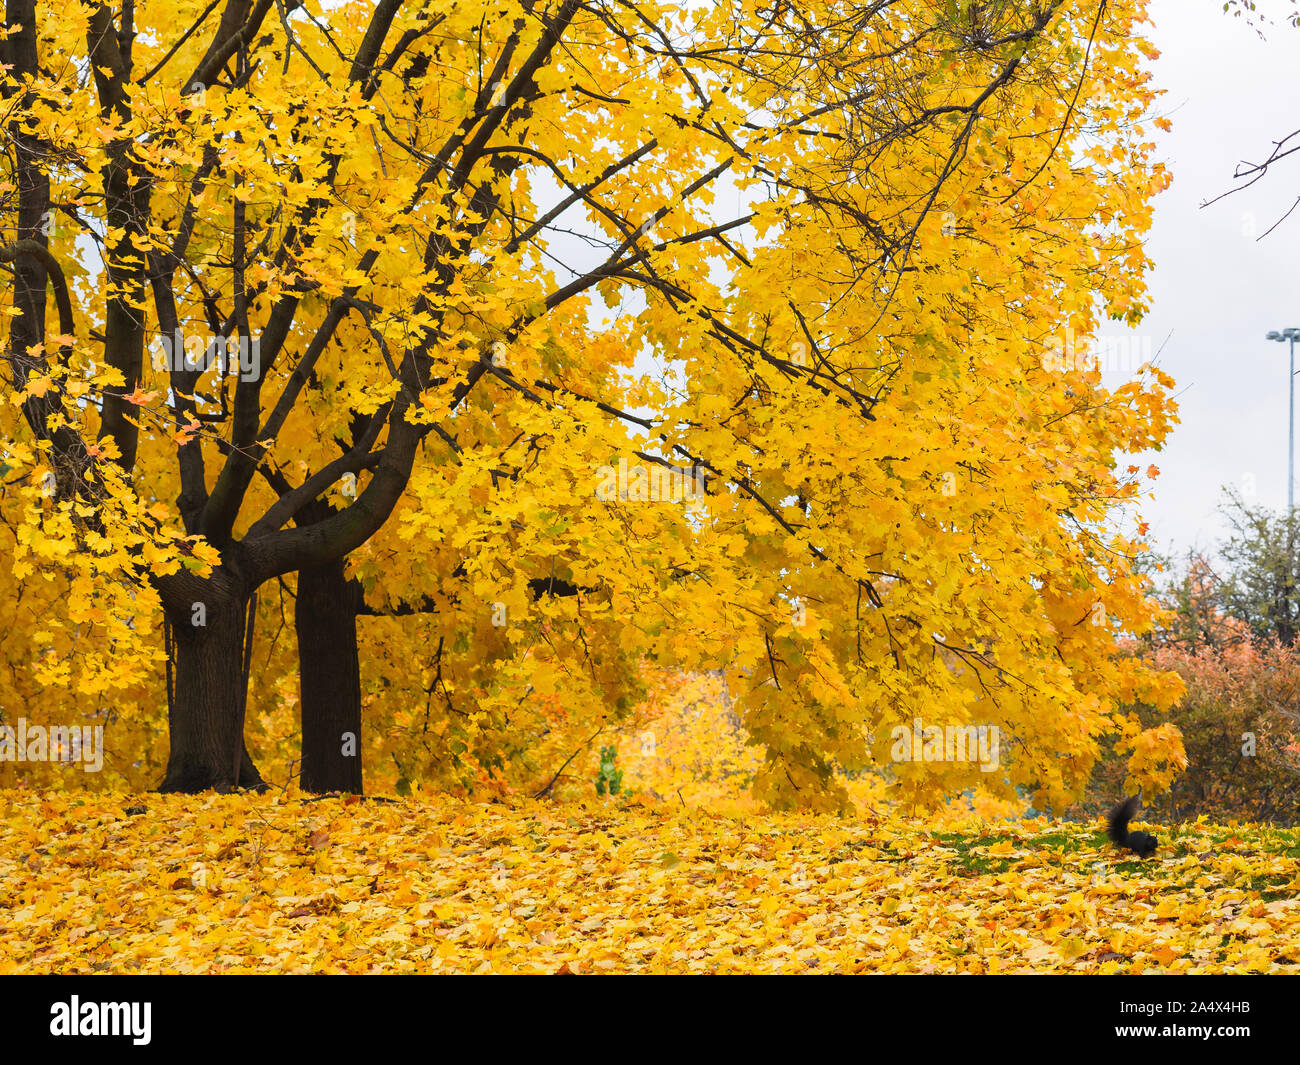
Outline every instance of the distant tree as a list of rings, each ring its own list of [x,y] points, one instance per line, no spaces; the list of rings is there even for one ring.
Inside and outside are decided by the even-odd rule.
[[[1232,535],[1220,544],[1219,553],[1226,571],[1218,592],[1223,612],[1245,623],[1256,637],[1274,636],[1285,646],[1292,646],[1300,629],[1300,604],[1297,600],[1295,518],[1282,516],[1259,507],[1250,507],[1238,496],[1230,493],[1228,502],[1222,509],[1234,529]]]
[[[1158,593],[1167,614],[1146,640],[1150,646],[1176,646],[1192,652],[1205,647],[1221,649],[1252,640],[1275,639],[1284,646],[1291,646],[1300,632],[1300,602],[1298,598],[1295,523],[1279,513],[1248,505],[1237,493],[1229,491],[1221,508],[1233,531],[1210,553],[1192,549]]]
[[[1250,630],[1238,620],[1227,615],[1223,608],[1223,579],[1217,571],[1214,563],[1203,551],[1189,550],[1180,568],[1179,575],[1167,581],[1161,596],[1167,611],[1166,618],[1153,629],[1148,643],[1159,646],[1173,646],[1193,652],[1205,647],[1222,648],[1250,638]]]

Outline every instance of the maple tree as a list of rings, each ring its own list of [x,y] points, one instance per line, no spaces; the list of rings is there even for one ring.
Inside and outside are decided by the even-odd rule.
[[[1167,182],[1143,130],[1151,102],[1138,2],[760,4],[741,0],[699,10],[608,0],[274,4],[266,0],[59,6],[12,0],[6,15],[6,261],[14,271],[7,341],[16,581],[67,581],[67,621],[112,653],[72,667],[65,629],[44,668],[46,680],[127,689],[166,658],[169,751],[163,790],[257,785],[244,735],[299,676],[304,779],[314,787],[361,787],[339,743],[372,707],[382,752],[403,774],[504,782],[539,776],[536,750],[555,724],[593,739],[643,694],[642,661],[724,673],[749,737],[763,752],[755,793],[770,805],[845,808],[849,794],[835,776],[883,759],[892,725],[994,723],[1020,741],[998,775],[958,763],[896,766],[898,790],[925,803],[975,782],[1057,800],[1081,787],[1125,700],[1169,704],[1178,681],[1114,651],[1117,633],[1143,631],[1153,616],[1136,537],[1114,534],[1107,519],[1143,487],[1119,456],[1160,444],[1173,419],[1168,377],[1153,369],[1114,389],[1075,350],[1105,316],[1140,317],[1150,197]],[[253,656],[280,581],[293,581],[299,661]],[[1152,732],[1140,767],[1161,765],[1174,740]]]

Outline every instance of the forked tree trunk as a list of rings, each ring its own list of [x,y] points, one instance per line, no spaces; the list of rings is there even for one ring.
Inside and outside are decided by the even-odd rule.
[[[346,578],[344,559],[299,571],[294,616],[298,642],[300,687],[300,717],[302,744],[300,785],[305,792],[321,793],[334,791],[361,794],[363,789],[361,754],[361,697],[356,618],[360,602],[359,586]]]
[[[246,693],[244,654],[247,596],[237,593],[226,594],[217,582],[210,582],[201,599],[192,604],[188,616],[169,612],[176,663],[174,693],[169,715],[170,749],[166,773],[159,791],[192,793],[210,789],[229,791],[235,787],[260,788],[265,786],[244,745],[242,731]]]

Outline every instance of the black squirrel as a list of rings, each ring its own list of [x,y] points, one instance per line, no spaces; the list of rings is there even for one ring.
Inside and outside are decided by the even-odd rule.
[[[1118,845],[1132,850],[1145,859],[1157,849],[1157,838],[1147,832],[1128,832],[1128,824],[1135,814],[1139,804],[1139,796],[1135,795],[1117,805],[1109,815],[1107,823],[1107,833],[1110,839]]]

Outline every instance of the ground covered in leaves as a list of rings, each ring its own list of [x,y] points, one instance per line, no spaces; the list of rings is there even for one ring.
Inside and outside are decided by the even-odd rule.
[[[270,796],[81,796],[0,791],[0,972],[168,972],[1255,972],[1300,971],[1300,832],[1251,827],[1156,826],[1162,847],[1153,861],[1124,861],[1093,826],[1037,821],[969,823],[934,827],[917,820],[775,816],[743,818],[631,803],[485,805],[443,801],[308,800]]]

